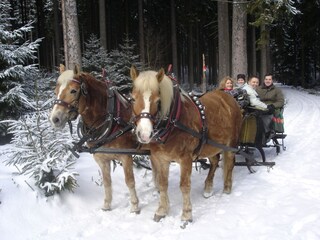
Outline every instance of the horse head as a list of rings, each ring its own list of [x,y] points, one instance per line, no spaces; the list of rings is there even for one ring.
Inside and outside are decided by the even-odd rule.
[[[79,114],[78,110],[79,106],[79,100],[84,89],[83,84],[80,78],[80,71],[78,65],[72,70],[65,70],[65,67],[62,65],[60,65],[60,75],[57,81],[55,90],[56,100],[54,101],[54,105],[49,117],[50,122],[54,128],[60,128],[58,129],[64,128],[65,124],[69,121],[75,120]]]
[[[157,120],[165,118],[169,114],[170,110],[171,103],[173,98],[173,85],[171,79],[164,74],[164,69],[160,69],[158,72],[154,71],[144,71],[139,73],[135,67],[131,67],[130,71],[130,75],[133,81],[133,89],[132,93],[133,103],[132,109],[134,117],[134,122],[136,126],[135,133],[139,142],[146,144],[150,142],[154,134],[154,126]]]

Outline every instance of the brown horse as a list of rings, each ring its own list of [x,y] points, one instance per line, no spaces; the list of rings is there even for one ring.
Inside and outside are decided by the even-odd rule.
[[[215,171],[218,165],[218,153],[223,152],[224,164],[223,168],[224,172],[224,193],[230,193],[232,186],[232,172],[234,167],[235,155],[234,151],[226,151],[237,146],[242,120],[240,108],[232,96],[221,91],[213,91],[206,94],[198,100],[193,101],[192,97],[176,87],[172,80],[164,74],[163,68],[159,72],[153,71],[146,71],[139,73],[135,67],[131,67],[130,74],[134,84],[132,93],[133,101],[133,108],[134,121],[136,126],[135,131],[137,138],[141,143],[149,145],[156,186],[157,186],[160,192],[160,200],[158,208],[155,214],[154,220],[158,221],[167,215],[169,210],[169,200],[167,192],[168,186],[169,163],[174,160],[180,164],[180,189],[182,193],[183,201],[182,221],[186,224],[187,222],[192,221],[192,207],[190,199],[191,179],[192,163],[197,157],[202,158],[208,157],[210,161],[211,165],[208,175],[205,181],[204,196],[209,197],[213,195],[213,179]],[[208,144],[206,139],[208,139],[222,145],[227,146],[227,150],[214,146]]]
[[[55,92],[57,98],[49,118],[52,126],[58,129],[63,128],[68,121],[73,120],[80,114],[83,125],[81,129],[83,133],[89,136],[86,142],[89,147],[93,147],[97,145],[101,145],[107,148],[124,148],[126,149],[136,147],[137,144],[133,137],[131,132],[126,133],[112,141],[105,142],[101,136],[116,133],[119,129],[123,129],[122,121],[124,123],[129,122],[131,115],[131,105],[126,106],[116,98],[110,105],[111,98],[110,89],[108,90],[105,82],[97,80],[90,74],[79,71],[78,66],[73,70],[65,70],[64,66],[60,66],[60,75],[57,81]],[[105,194],[103,210],[110,210],[112,198],[112,187],[110,171],[111,160],[116,159],[122,162],[125,177],[125,181],[129,189],[131,201],[131,212],[139,213],[138,199],[135,188],[135,181],[133,171],[133,160],[131,155],[95,153],[93,156],[101,169],[102,173]],[[117,121],[113,120],[117,117]]]

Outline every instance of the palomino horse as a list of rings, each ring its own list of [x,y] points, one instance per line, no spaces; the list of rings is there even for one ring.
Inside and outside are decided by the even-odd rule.
[[[240,108],[232,96],[221,91],[213,91],[204,95],[198,100],[185,93],[177,87],[169,77],[165,75],[163,68],[159,72],[153,71],[145,71],[140,73],[132,66],[130,73],[134,85],[132,94],[133,102],[133,120],[136,125],[135,134],[141,143],[149,145],[156,186],[160,192],[160,199],[158,208],[153,219],[158,221],[167,215],[169,210],[168,181],[169,165],[172,160],[180,163],[180,188],[183,200],[183,207],[181,221],[185,224],[192,220],[192,207],[190,198],[192,162],[198,157],[202,158],[209,157],[211,165],[205,183],[204,196],[209,197],[213,195],[213,177],[218,164],[218,153],[223,152],[224,162],[224,193],[230,193],[232,186],[232,172],[234,167],[235,153],[229,150],[237,147],[242,120]],[[214,146],[209,145],[210,141],[218,143]],[[227,146],[223,150],[218,146]]]
[[[102,141],[105,136],[101,137],[101,135],[112,134],[122,130],[124,123],[129,122],[131,115],[131,105],[126,106],[116,98],[110,103],[112,99],[111,92],[107,87],[105,82],[97,80],[88,73],[80,72],[77,66],[74,70],[65,70],[61,64],[60,69],[60,75],[57,81],[55,92],[57,98],[49,118],[53,127],[59,129],[63,128],[68,121],[73,120],[80,114],[83,122],[82,131],[88,136],[86,142],[89,147],[93,147],[97,145],[101,145],[107,148],[121,148],[128,149],[136,146],[137,144],[133,137],[131,132],[128,132],[110,142]],[[95,153],[93,156],[101,169],[102,173],[105,194],[103,210],[110,210],[112,198],[112,185],[110,172],[111,164],[111,160],[117,159],[122,162],[125,177],[125,181],[129,189],[131,201],[131,212],[139,213],[140,210],[138,205],[139,201],[135,189],[135,181],[133,171],[133,160],[131,155]]]

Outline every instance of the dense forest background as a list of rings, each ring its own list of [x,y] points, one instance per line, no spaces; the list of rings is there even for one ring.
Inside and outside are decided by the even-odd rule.
[[[319,83],[320,47],[320,0],[283,1],[253,0],[249,1],[199,0],[163,0],[159,1],[125,0],[114,1],[108,0],[76,0],[81,52],[85,51],[85,43],[93,33],[100,39],[103,47],[108,51],[119,48],[126,36],[137,44],[136,53],[140,55],[140,59],[148,67],[153,68],[166,67],[171,63],[175,63],[175,71],[182,82],[186,82],[199,84],[201,80],[204,55],[209,84],[213,84],[223,76],[219,72],[219,46],[224,40],[231,46],[236,39],[232,33],[232,20],[235,14],[234,4],[245,5],[247,19],[245,28],[247,35],[245,39],[247,58],[247,66],[244,73],[248,75],[262,75],[266,71],[274,73],[278,81],[297,86],[309,87]],[[63,34],[61,1],[43,0],[9,0],[12,7],[10,15],[20,20],[13,22],[13,29],[32,21],[34,28],[27,36],[32,39],[43,38],[39,48],[37,62],[42,69],[53,71],[59,64],[64,62]],[[218,8],[221,3],[227,4],[228,8],[227,18],[229,22],[227,39],[218,39],[218,33],[219,13]],[[237,72],[232,72],[232,55],[231,51],[222,65],[230,66],[223,74],[235,76]],[[263,59],[259,56],[263,48],[267,49]],[[267,70],[260,70],[263,66]]]

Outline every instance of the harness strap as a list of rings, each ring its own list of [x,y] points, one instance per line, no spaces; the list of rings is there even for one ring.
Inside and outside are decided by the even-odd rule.
[[[108,94],[108,103],[107,110],[108,114],[106,120],[97,128],[93,128],[89,130],[86,134],[80,134],[80,131],[84,131],[83,127],[79,122],[78,127],[78,134],[81,138],[77,143],[73,142],[74,146],[70,150],[76,157],[80,156],[75,152],[82,152],[86,151],[87,152],[96,153],[95,150],[100,147],[107,143],[109,143],[119,137],[133,129],[132,125],[127,123],[120,117],[121,109],[121,103],[117,96],[121,95],[120,93],[116,94],[114,88],[107,88]],[[89,142],[95,146],[86,150],[87,148],[82,145],[86,142]],[[97,131],[101,127],[106,130],[101,133],[103,134],[98,134]]]
[[[204,107],[197,96],[194,96],[192,92],[187,93],[190,97],[195,107],[200,119],[201,127],[201,136],[197,147],[195,148],[193,153],[198,157],[208,137],[207,134],[208,134],[208,130],[207,125],[206,118],[204,110]]]
[[[210,139],[206,139],[205,143],[206,143],[212,146],[216,147],[225,151],[230,151],[236,153],[238,153],[244,157],[249,159],[250,160],[254,161],[256,160],[252,156],[245,152],[241,149],[236,148],[227,146],[228,145],[221,144],[217,142]],[[173,125],[181,130],[186,132],[195,137],[200,139],[202,138],[202,134],[187,127],[181,123],[177,121],[175,121]]]
[[[173,131],[174,127],[172,123],[179,120],[180,119],[181,111],[181,101],[180,90],[177,84],[175,84],[174,87],[174,102],[171,108],[170,113],[170,117],[165,120],[161,120],[156,124],[155,129],[158,129],[157,133],[154,136],[155,140],[160,143],[165,143],[168,137],[172,131]],[[161,128],[159,127],[163,125]]]
[[[119,129],[119,130],[114,132],[104,139],[104,141],[98,142],[100,143],[95,145],[98,147],[102,146],[102,145],[110,142],[121,136],[126,133],[132,130],[133,128],[134,127],[130,124],[126,125],[123,129]]]
[[[136,155],[150,155],[150,150],[138,149],[128,149],[110,148],[101,147],[95,148],[91,148],[83,147],[82,152],[88,152],[92,154],[98,153],[111,154],[117,154]],[[76,152],[74,153],[79,156]]]

